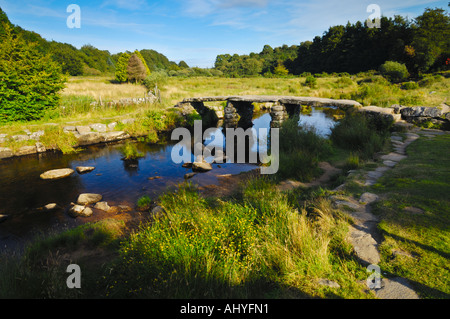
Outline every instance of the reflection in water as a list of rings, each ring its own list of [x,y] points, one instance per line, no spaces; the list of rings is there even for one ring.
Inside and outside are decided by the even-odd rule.
[[[36,212],[35,209],[54,202],[63,207],[69,207],[71,202],[75,202],[80,193],[97,193],[103,195],[103,200],[112,205],[126,204],[133,207],[140,196],[147,195],[154,198],[170,188],[184,181],[184,175],[191,170],[173,162],[171,158],[172,149],[178,152],[189,150],[192,145],[181,145],[176,141],[170,141],[162,145],[149,145],[142,143],[136,143],[139,152],[146,154],[135,167],[126,167],[121,159],[120,144],[92,146],[78,154],[64,155],[57,153],[46,153],[0,161],[0,214],[9,215],[9,220],[0,224],[0,245],[9,244],[16,239],[25,238],[37,231],[45,232],[70,227],[88,220],[70,218],[65,212]],[[227,163],[213,165],[213,170],[208,172],[195,175],[190,181],[201,186],[218,183],[217,175],[228,174],[236,174],[254,169],[256,166],[252,164]],[[76,173],[67,178],[52,181],[39,179],[40,174],[48,170],[62,168],[70,168],[74,169],[78,166],[95,166],[95,171],[81,175]],[[315,126],[319,134],[328,135],[333,121],[322,112],[313,110],[308,116],[301,116],[299,123]],[[205,136],[204,145],[223,146],[225,151],[223,127],[218,127]],[[257,115],[253,122],[256,131],[261,128],[270,128],[271,115],[267,113]],[[258,142],[251,144],[251,152],[258,152]],[[208,157],[206,161],[211,162],[213,157]],[[194,154],[190,154],[191,162]],[[262,143],[263,148],[267,143]]]

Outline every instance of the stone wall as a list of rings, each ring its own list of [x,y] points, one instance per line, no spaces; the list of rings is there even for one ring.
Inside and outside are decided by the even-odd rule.
[[[375,106],[368,106],[360,108],[359,111],[374,116],[381,116],[391,120],[394,122],[399,122],[403,121],[409,123],[417,125],[422,125],[428,122],[438,126],[442,129],[449,130],[450,128],[450,106],[443,104],[437,107],[430,107],[418,106],[410,107],[398,105],[393,105],[387,108],[383,108]]]
[[[89,125],[68,125],[63,127],[64,132],[74,135],[77,140],[77,144],[75,147],[120,141],[125,139],[132,138],[129,134],[123,131],[116,131],[115,128],[118,122],[113,122],[108,125],[100,123],[96,123]],[[25,134],[8,136],[7,134],[0,134],[0,160],[6,158],[43,153],[47,151],[52,151],[55,149],[48,149],[40,142],[40,138],[46,133],[42,130],[35,132],[30,132],[29,130],[25,130]],[[25,142],[30,145],[23,146],[13,150],[11,147],[2,147],[2,144],[5,145],[12,141],[19,142]],[[124,124],[130,123],[134,121],[133,119],[120,120]],[[50,125],[57,125],[55,124],[47,124]]]

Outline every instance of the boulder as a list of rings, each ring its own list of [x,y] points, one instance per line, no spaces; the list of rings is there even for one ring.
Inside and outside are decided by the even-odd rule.
[[[39,208],[38,208],[34,211],[39,212],[49,212],[63,210],[63,208],[57,204],[55,203],[51,203]]]
[[[94,170],[95,168],[96,167],[92,167],[78,166],[80,167],[76,167],[77,172],[80,174],[82,174],[90,172]]]
[[[107,212],[109,211],[111,207],[107,204],[109,203],[102,201],[104,202],[97,202],[95,206],[93,207],[96,209],[101,210]]]
[[[188,173],[184,175],[184,179],[189,179],[195,176],[197,173]]]
[[[74,172],[74,170],[67,168],[63,169],[58,169],[47,171],[40,175],[40,178],[46,180],[53,180],[67,177],[73,174]]]
[[[80,194],[77,200],[77,204],[82,205],[87,205],[94,204],[101,201],[103,197],[101,196],[103,195],[97,194],[86,193],[84,194]]]
[[[69,210],[69,215],[74,218],[79,217],[88,217],[92,215],[93,213],[92,209],[89,208],[82,205],[73,205]]]
[[[194,172],[206,172],[212,170],[212,167],[210,163],[204,162],[195,162],[192,164],[192,168]]]

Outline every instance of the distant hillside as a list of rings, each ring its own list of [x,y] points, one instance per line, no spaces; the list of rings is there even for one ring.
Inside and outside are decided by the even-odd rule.
[[[33,42],[38,44],[39,50],[52,56],[53,60],[60,64],[64,73],[67,73],[73,76],[82,75],[97,75],[110,73],[114,73],[117,60],[121,53],[113,54],[106,50],[100,50],[88,43],[79,49],[70,44],[47,40],[37,33],[32,31],[25,30],[19,26],[13,25],[8,18],[5,12],[0,7],[0,36],[4,33],[3,23],[8,24],[13,27],[15,33],[20,35],[28,42]],[[181,69],[188,68],[187,64],[183,61],[178,64],[169,60],[166,56],[154,50],[145,49],[140,51],[151,71],[162,69],[168,71],[173,70],[177,71]]]

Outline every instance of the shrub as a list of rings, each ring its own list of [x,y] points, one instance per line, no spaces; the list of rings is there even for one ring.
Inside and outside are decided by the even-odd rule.
[[[131,143],[127,142],[120,150],[123,156],[123,159],[126,160],[133,160],[144,156],[143,154],[138,151],[136,145],[135,145]]]
[[[314,76],[310,75],[306,77],[305,81],[305,85],[311,88],[315,88],[317,84],[317,80]]]
[[[64,88],[64,84],[66,80],[62,73],[59,65],[48,55],[42,54],[34,43],[30,44],[25,41],[20,34],[16,35],[12,33],[11,27],[5,25],[4,32],[0,39],[0,77],[1,81],[0,88],[0,124],[12,121],[28,121],[41,119],[46,111],[54,109],[58,106],[60,99],[58,92]]]
[[[168,74],[163,70],[158,70],[160,71],[155,71],[145,78],[144,82],[143,83],[148,90],[154,90],[156,86],[160,89],[161,89],[167,84],[168,78]]]
[[[380,70],[381,74],[387,78],[392,82],[400,82],[406,79],[409,75],[406,65],[396,62],[392,61],[388,61],[386,62],[380,66]]]
[[[419,88],[419,84],[415,82],[406,82],[402,84],[401,88],[405,90],[412,90],[417,89]]]
[[[137,202],[137,206],[140,211],[144,211],[149,210],[152,204],[152,199],[147,195],[143,195],[145,196],[140,197]]]

